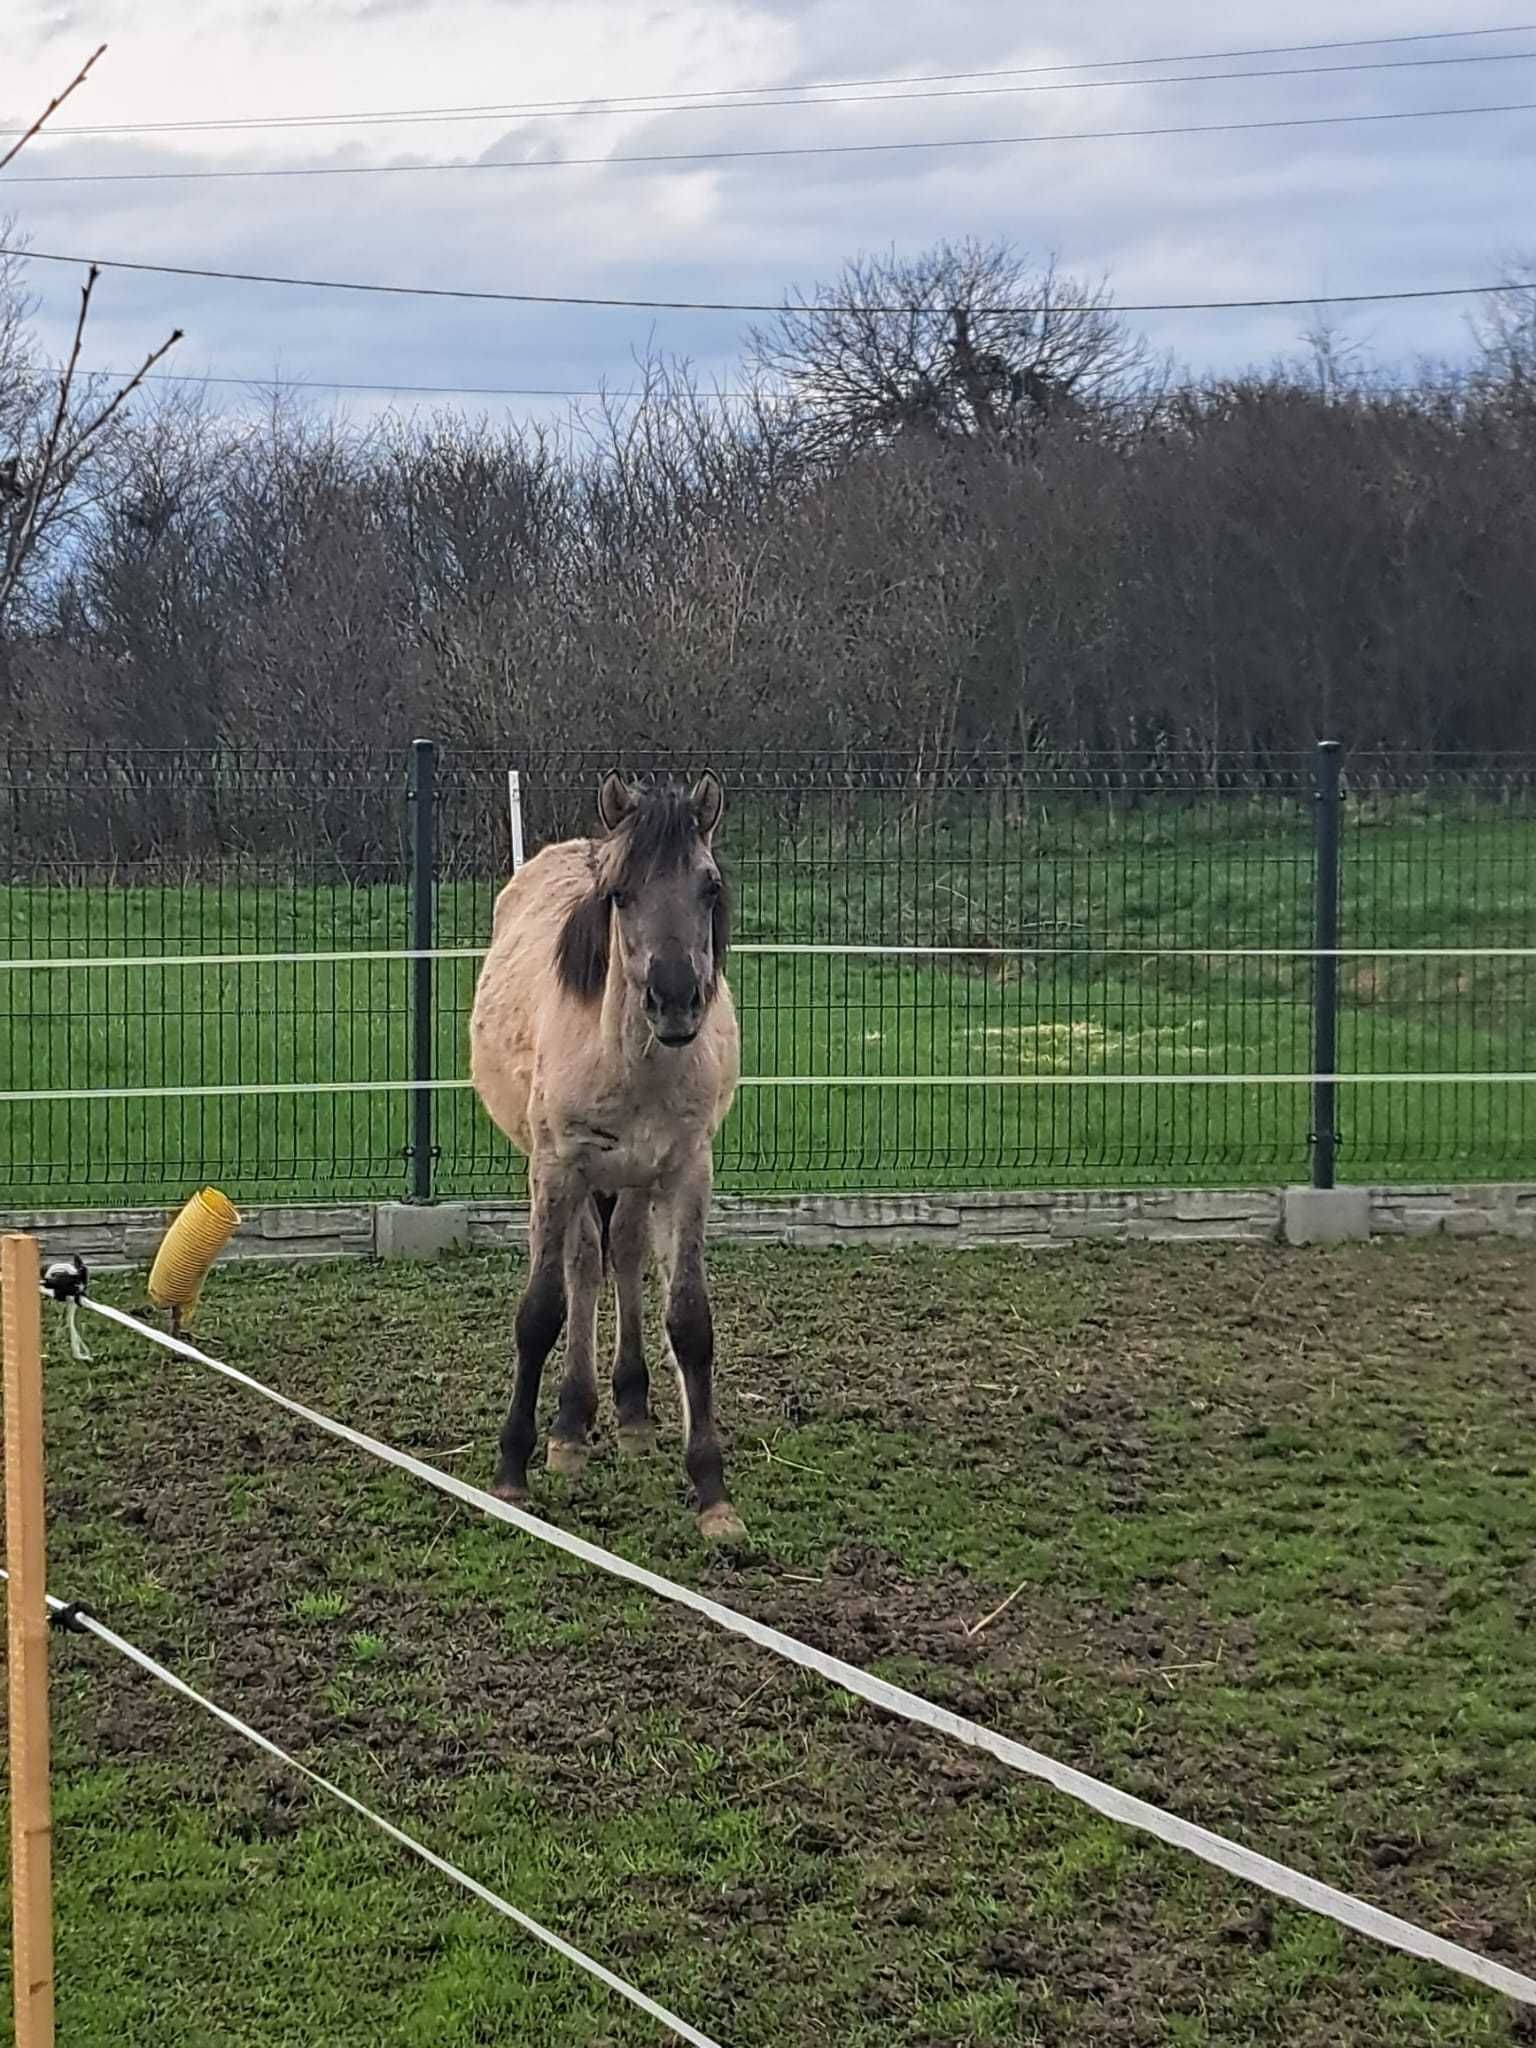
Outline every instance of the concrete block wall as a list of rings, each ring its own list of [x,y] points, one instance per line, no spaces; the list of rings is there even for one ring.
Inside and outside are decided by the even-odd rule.
[[[923,1195],[816,1194],[784,1197],[718,1196],[712,1211],[710,1233],[719,1242],[784,1245],[925,1244],[967,1249],[1004,1242],[1043,1250],[1086,1239],[1111,1242],[1230,1239],[1260,1241],[1278,1234],[1281,1197],[1276,1189],[1256,1189],[1233,1193],[1198,1191],[985,1191]],[[490,1249],[522,1244],[526,1235],[526,1205],[472,1203],[469,1240],[473,1248]]]
[[[712,1216],[711,1233],[720,1242],[785,1245],[934,1245],[960,1249],[1006,1244],[1043,1251],[1083,1242],[1276,1242],[1286,1234],[1287,1191],[1277,1187],[1241,1190],[1038,1190],[876,1195],[720,1196]],[[526,1240],[527,1208],[523,1202],[481,1201],[403,1214],[399,1204],[259,1205],[249,1208],[224,1257],[236,1260],[310,1261],[385,1255],[428,1256],[449,1243],[480,1251],[520,1247]],[[1351,1209],[1362,1216],[1372,1237],[1443,1235],[1536,1241],[1536,1185],[1378,1187],[1351,1193]],[[0,1228],[36,1231],[48,1258],[76,1253],[103,1270],[147,1265],[158,1245],[171,1212],[156,1208],[0,1213]]]
[[[315,1261],[374,1255],[376,1240],[375,1206],[370,1203],[313,1205],[263,1205],[242,1210],[242,1222],[221,1257],[221,1262],[258,1260]],[[174,1211],[168,1208],[0,1212],[0,1230],[28,1230],[39,1237],[45,1259],[78,1254],[92,1267],[107,1269],[149,1265]]]
[[[1536,1187],[1517,1183],[1381,1188],[1371,1189],[1371,1235],[1376,1236],[1414,1236],[1438,1233],[1466,1237],[1490,1236],[1528,1241],[1536,1240]]]

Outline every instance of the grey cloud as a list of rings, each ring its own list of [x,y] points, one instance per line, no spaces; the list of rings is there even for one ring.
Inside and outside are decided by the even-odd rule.
[[[910,253],[943,236],[1002,236],[1091,278],[1106,270],[1121,299],[1244,297],[1476,281],[1523,239],[1536,116],[929,153],[771,159],[656,169],[497,171],[156,187],[16,187],[13,199],[38,245],[313,274],[627,296],[767,299],[836,274],[848,255],[895,246]],[[731,379],[744,323],[714,317],[520,309],[302,293],[110,275],[91,354],[129,360],[172,319],[190,330],[183,366],[376,381],[549,385],[627,382],[632,350],[651,338],[696,360],[706,378]],[[410,135],[416,157],[480,151],[487,159],[776,144],[1149,125],[1536,96],[1511,64],[1494,92],[1463,74],[1381,74],[1042,97],[657,116],[634,123],[574,120],[511,124],[491,144],[463,129]],[[1144,12],[1121,2],[1093,12],[1049,0],[1020,22],[979,1],[938,9],[844,0],[838,5],[756,7],[801,31],[795,76],[862,76],[1121,54],[1149,42]],[[1202,369],[1235,368],[1293,346],[1305,312],[1148,317],[1147,330]],[[1465,345],[1465,307],[1453,302],[1343,316],[1387,357],[1456,353]],[[1247,41],[1208,9],[1183,0],[1158,11],[1159,46],[1200,48]],[[157,145],[119,142],[54,147],[49,167],[167,162]],[[1427,7],[1368,0],[1351,12],[1353,35],[1440,24]],[[344,140],[318,132],[304,146],[313,162],[400,149],[398,132]],[[55,343],[62,337],[76,282],[38,271]],[[1339,32],[1331,11],[1309,6],[1291,12],[1279,41]],[[250,159],[273,146],[252,136]]]

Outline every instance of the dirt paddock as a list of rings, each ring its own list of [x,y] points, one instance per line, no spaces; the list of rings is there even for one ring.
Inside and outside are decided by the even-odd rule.
[[[706,1555],[686,1513],[669,1387],[656,1454],[621,1465],[606,1440],[578,1488],[538,1474],[539,1512],[1083,1768],[1528,1972],[1536,1965],[1536,1261],[1507,1248],[1438,1241],[1313,1254],[1254,1248],[913,1255],[737,1251],[714,1255],[725,1441],[751,1545],[737,1557]],[[257,1399],[95,1323],[93,1365],[75,1365],[50,1324],[51,1581],[221,1701],[732,2048],[897,2044],[1477,2043],[1536,2038],[1528,2019],[1492,1996],[1265,1898],[967,1753],[870,1710],[626,1586],[598,1577],[311,1433]],[[55,1651],[61,2039],[74,2043],[641,2044],[656,2028],[89,1642],[68,1637]],[[334,1415],[482,1482],[505,1400],[516,1260],[466,1259],[439,1267],[230,1272],[211,1283],[196,1334],[209,1349]]]

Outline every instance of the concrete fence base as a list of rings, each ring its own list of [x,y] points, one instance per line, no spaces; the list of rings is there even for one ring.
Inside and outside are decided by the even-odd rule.
[[[1042,1251],[1082,1242],[1281,1242],[1316,1244],[1363,1238],[1429,1235],[1536,1240],[1536,1186],[1529,1184],[1342,1188],[1320,1196],[1311,1189],[992,1191],[966,1193],[717,1197],[711,1233],[720,1242],[824,1247],[930,1245],[962,1249],[1004,1244]],[[317,1261],[359,1257],[434,1258],[449,1250],[512,1249],[526,1242],[527,1204],[479,1200],[419,1207],[401,1203],[259,1205],[248,1208],[225,1257],[238,1260]],[[167,1225],[169,1209],[124,1209],[0,1213],[0,1228],[35,1231],[48,1257],[78,1253],[92,1266],[109,1269],[148,1264]]]

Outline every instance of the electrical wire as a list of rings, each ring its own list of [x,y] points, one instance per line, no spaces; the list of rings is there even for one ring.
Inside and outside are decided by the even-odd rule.
[[[634,104],[608,104],[372,117],[371,121],[350,120],[318,121],[294,117],[282,122],[247,125],[245,133],[258,126],[283,132],[324,126],[407,125],[453,122],[558,120],[595,116],[604,118],[868,105],[1121,89],[1140,89],[1259,79],[1284,79],[1532,61],[1536,49],[1321,65],[1310,65],[1156,75],[1133,78],[1072,79],[1054,82],[822,95],[818,98],[782,97],[749,101],[697,100]]]
[[[353,381],[256,374],[247,375],[156,372],[143,379],[146,384],[167,382],[267,389],[321,390],[415,396],[458,396],[544,399],[641,400],[652,394],[643,389],[524,387],[494,387]],[[776,394],[733,391],[717,392],[689,391],[689,400],[700,403],[767,402]],[[77,375],[118,380],[133,373],[104,367],[78,370]]]
[[[883,142],[763,146],[755,148],[633,153],[490,161],[480,159],[398,164],[276,166],[217,169],[7,175],[6,184],[36,186],[249,181],[267,179],[340,178],[455,172],[532,172],[567,169],[928,152],[1076,142],[1160,138],[1320,128],[1484,116],[1536,111],[1536,101],[1211,123],[981,137],[938,138]]]
[[[594,95],[571,99],[429,108],[407,108],[311,115],[279,115],[111,124],[77,124],[50,128],[51,136],[85,136],[238,131],[519,117],[543,113],[682,110],[682,104],[776,93],[828,93],[868,87],[895,87],[1005,78],[1040,77],[1071,71],[1144,68],[1168,63],[1208,63],[1254,58],[1400,46],[1536,32],[1536,23],[1470,29],[1154,55],[953,72],[643,94]],[[0,128],[0,135],[21,132]],[[774,103],[819,104],[814,101]],[[764,104],[760,98],[744,104]]]
[[[32,261],[206,280],[444,300],[634,311],[669,311],[816,317],[843,314],[908,314],[943,312],[933,305],[698,301],[617,298],[591,295],[513,292],[481,288],[390,284],[371,281],[325,279],[45,251],[0,244],[0,254]],[[1071,304],[1028,304],[969,307],[973,316],[1077,315],[1103,312],[1143,314],[1305,308],[1339,304],[1396,303],[1496,295],[1515,290],[1536,290],[1536,282],[1504,281],[1469,285],[1220,300]]]

